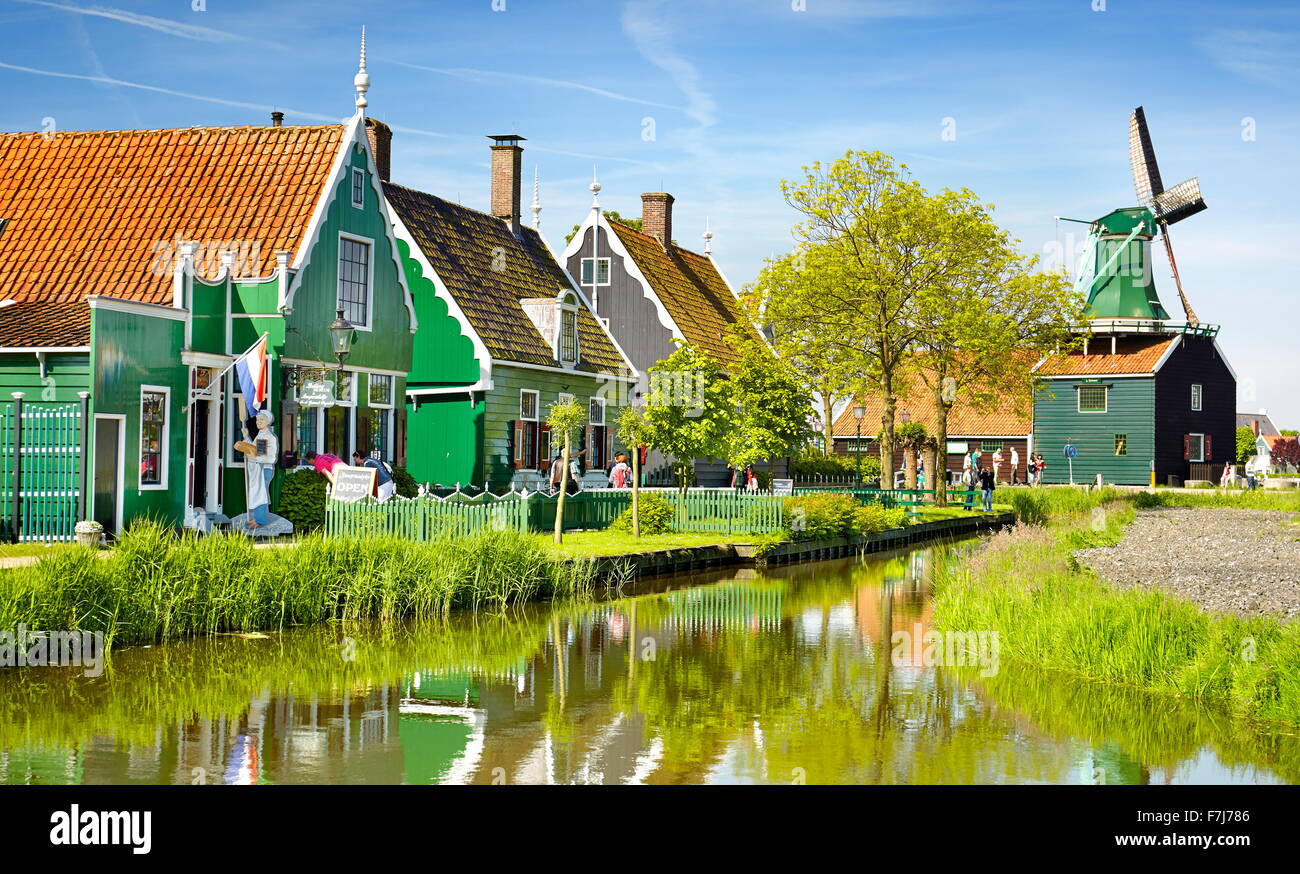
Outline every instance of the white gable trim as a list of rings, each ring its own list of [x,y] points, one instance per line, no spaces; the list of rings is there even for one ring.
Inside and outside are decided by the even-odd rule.
[[[323,191],[316,204],[305,236],[305,241],[294,255],[292,267],[295,271],[285,295],[284,308],[291,310],[296,293],[301,284],[301,278],[319,241],[327,215],[345,175],[350,179],[351,150],[359,144],[366,155],[367,168],[371,187],[375,194],[378,209],[385,222],[385,232],[410,322],[410,333],[416,333],[418,324],[410,290],[407,286],[393,231],[393,216],[389,211],[365,129],[365,117],[359,110],[348,123]]]
[[[1176,335],[1170,343],[1168,347],[1155,364],[1152,369],[1152,373],[1158,373],[1174,352],[1181,344],[1182,336]]]
[[[635,378],[631,381],[639,381],[639,375],[631,360],[607,326],[592,306],[580,284],[576,282],[567,268],[568,254],[555,260],[567,279],[570,288],[575,291],[583,305],[592,316],[597,325],[614,347],[622,359],[630,374]],[[574,241],[579,241],[583,234],[583,229],[574,235]],[[662,310],[662,305],[655,296],[654,301],[658,309]],[[625,252],[623,256],[625,262],[630,261]],[[646,285],[643,275],[640,279],[644,287]],[[549,244],[542,238],[544,244],[550,249]],[[667,314],[664,310],[661,317]],[[672,329],[676,333],[675,325]],[[639,269],[636,275],[640,276]],[[572,240],[570,246],[574,245]]]

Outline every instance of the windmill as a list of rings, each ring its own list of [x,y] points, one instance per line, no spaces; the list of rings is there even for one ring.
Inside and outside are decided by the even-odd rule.
[[[1140,204],[1151,210],[1159,226],[1182,306],[1189,325],[1198,325],[1199,321],[1183,290],[1169,235],[1168,226],[1206,209],[1206,205],[1201,195],[1197,176],[1166,189],[1163,185],[1142,106],[1136,107],[1130,118],[1130,157],[1136,193]]]

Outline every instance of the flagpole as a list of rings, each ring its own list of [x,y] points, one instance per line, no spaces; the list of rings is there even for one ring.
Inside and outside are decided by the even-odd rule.
[[[223,377],[236,365],[250,354],[256,346],[268,338],[270,332],[265,332],[242,353],[234,359],[213,377],[208,388],[203,392],[210,392],[214,384],[219,385]],[[190,399],[186,409],[199,399],[212,400],[211,395],[199,393]]]

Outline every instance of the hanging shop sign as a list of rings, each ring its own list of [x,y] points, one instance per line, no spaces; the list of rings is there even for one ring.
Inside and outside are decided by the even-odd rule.
[[[304,407],[331,407],[335,405],[334,387],[331,381],[324,379],[307,379],[302,382],[297,391],[297,403]]]

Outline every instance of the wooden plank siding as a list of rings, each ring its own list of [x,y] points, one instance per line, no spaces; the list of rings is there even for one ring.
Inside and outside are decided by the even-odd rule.
[[[1212,339],[1207,337],[1185,336],[1155,378],[1155,456],[1158,481],[1162,485],[1170,474],[1185,479],[1191,476],[1190,463],[1184,459],[1184,436],[1193,432],[1211,436],[1211,468],[1221,471],[1220,464],[1231,459],[1235,451],[1235,431],[1236,381],[1229,368],[1217,351]],[[1202,410],[1194,411],[1191,407],[1191,387],[1194,383],[1202,386]]]
[[[1148,483],[1150,466],[1155,450],[1155,380],[1152,376],[1092,378],[1099,381],[1084,383],[1082,378],[1045,379],[1043,391],[1036,396],[1034,406],[1034,449],[1043,455],[1047,467],[1044,483],[1064,483],[1069,481],[1069,466],[1063,452],[1066,443],[1072,441],[1079,452],[1073,464],[1075,482],[1091,481],[1100,472],[1106,482],[1139,485]],[[1105,413],[1079,413],[1077,407],[1079,386],[1084,384],[1108,386],[1108,405]],[[1118,433],[1127,435],[1127,455],[1115,455],[1115,438]]]

